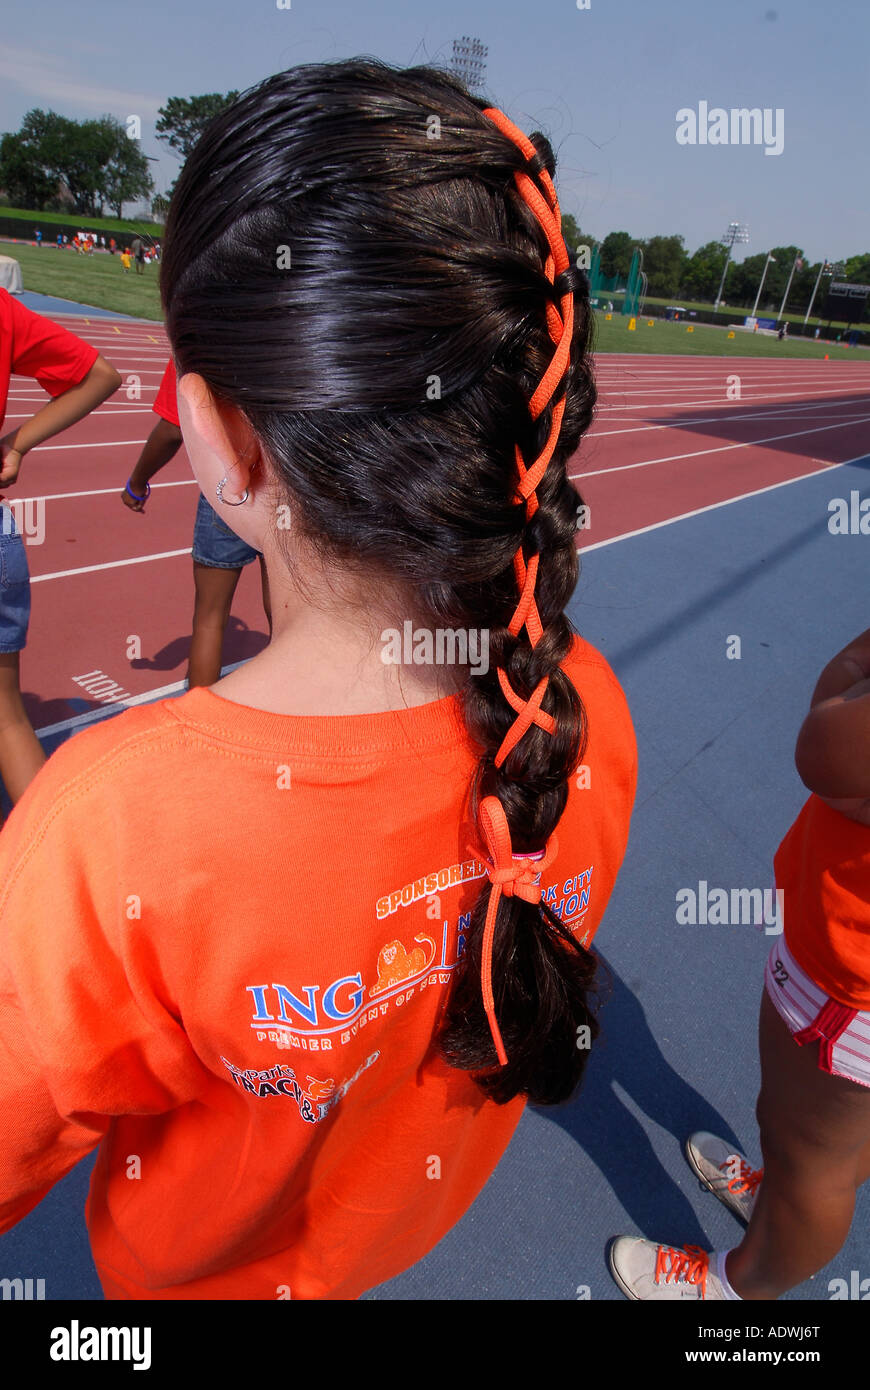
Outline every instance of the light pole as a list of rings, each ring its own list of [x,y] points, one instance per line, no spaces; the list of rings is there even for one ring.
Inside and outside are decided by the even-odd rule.
[[[822,275],[831,272],[834,267],[825,260],[823,260],[817,277],[804,321],[804,326],[807,325]]]
[[[714,302],[714,309],[718,308],[724,287],[725,280],[733,246],[737,243],[748,243],[750,239],[748,229],[743,223],[731,222],[720,242],[728,248],[718,293]]]
[[[795,270],[799,266],[803,267],[803,259],[796,256],[794,260],[779,313],[777,320],[778,323],[783,314],[790,289]]]
[[[465,84],[470,91],[483,89],[486,78],[486,60],[489,50],[479,39],[463,36],[462,40],[454,40],[451,69]]]
[[[768,266],[771,262],[775,263],[775,259],[772,255],[768,254],[765,264],[759,288],[753,308],[751,317],[755,318],[758,305],[766,276]]]

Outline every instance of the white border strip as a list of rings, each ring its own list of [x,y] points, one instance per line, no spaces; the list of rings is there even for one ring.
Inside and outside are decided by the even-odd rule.
[[[832,463],[808,473],[737,496],[723,500],[665,520],[582,547],[579,551],[581,556],[623,540],[632,538],[711,511],[793,484],[848,465],[870,459],[870,454],[863,454],[839,463]],[[579,478],[571,478],[576,482],[583,480]]]
[[[184,691],[188,681],[182,680],[154,690],[143,692],[124,701],[104,706],[39,729],[35,731],[38,738],[48,737],[60,732],[76,729],[111,716],[119,711],[167,698]],[[236,662],[221,669],[221,678],[242,666],[246,662]]]

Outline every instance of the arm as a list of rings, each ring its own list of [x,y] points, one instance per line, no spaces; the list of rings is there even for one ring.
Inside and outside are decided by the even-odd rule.
[[[0,440],[0,485],[10,485],[16,481],[23,456],[39,444],[59,433],[83,418],[117,390],[121,383],[121,376],[107,360],[99,356],[82,381],[47,403],[26,423]]]
[[[129,480],[131,490],[142,497],[146,492],[147,485],[152,477],[175,456],[183,441],[181,429],[166,419],[159,418],[144,445]],[[144,512],[146,502],[134,500],[125,489],[121,494],[121,499],[132,511]]]
[[[87,740],[93,729],[60,747],[27,789],[0,833],[0,1234],[8,1231],[107,1134],[114,1117],[160,1115],[197,1097],[207,1077],[172,1006],[159,964],[159,923],[127,919],[126,888],[136,886],[135,872],[124,860],[119,825],[131,812],[124,786],[130,760],[107,758],[104,739]]]
[[[805,785],[846,815],[864,821],[870,820],[870,634],[869,630],[849,644],[825,667],[814,690],[810,710],[799,732],[795,753],[796,767]]]

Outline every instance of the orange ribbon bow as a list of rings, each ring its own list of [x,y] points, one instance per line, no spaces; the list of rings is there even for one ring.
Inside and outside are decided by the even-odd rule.
[[[489,855],[488,875],[492,886],[484,930],[481,970],[481,981],[484,1005],[500,1064],[505,1065],[508,1059],[496,1018],[492,987],[492,947],[499,900],[501,895],[519,897],[532,904],[540,903],[543,891],[542,885],[536,881],[553,860],[558,852],[557,836],[552,835],[545,850],[536,854],[513,855],[510,831],[502,804],[496,796],[488,796],[481,802],[478,817]],[[476,848],[469,846],[472,853]]]

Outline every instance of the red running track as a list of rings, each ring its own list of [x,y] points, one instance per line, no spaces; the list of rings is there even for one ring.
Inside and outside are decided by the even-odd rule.
[[[27,550],[32,580],[32,614],[28,645],[22,656],[22,686],[30,720],[44,733],[100,709],[179,688],[186,666],[193,601],[190,547],[198,492],[183,448],[155,480],[146,513],[136,514],[122,505],[120,493],[156,417],[151,408],[168,354],[162,326],[82,317],[63,320],[114,364],[126,384],[91,417],[26,456],[16,487],[5,489],[5,500],[22,499],[33,532]],[[600,397],[594,424],[570,467],[590,511],[590,527],[578,534],[584,549],[870,453],[870,363],[618,355],[607,354],[596,360]],[[223,654],[227,665],[255,654],[266,642],[257,565],[243,571]],[[9,431],[37,409],[46,397],[31,379],[12,378],[5,429]],[[120,688],[101,700],[88,695],[74,678],[101,671]],[[139,638],[141,658],[130,660],[131,638]],[[37,534],[38,498],[44,514],[44,537]],[[135,400],[134,378],[139,378],[141,397]]]

